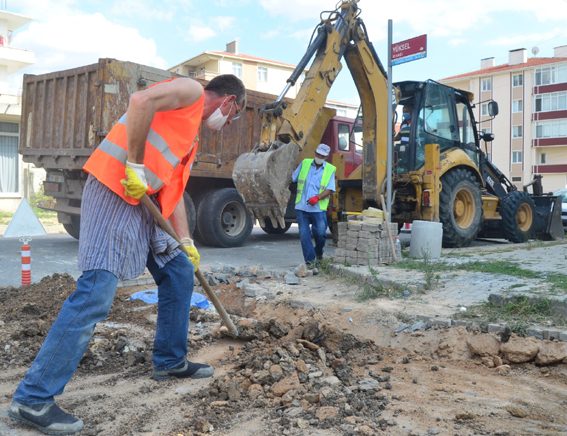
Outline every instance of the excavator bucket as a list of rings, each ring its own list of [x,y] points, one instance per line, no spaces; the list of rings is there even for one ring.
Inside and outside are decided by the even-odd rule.
[[[551,196],[532,196],[535,206],[536,211],[535,218],[535,234],[537,239],[544,240],[556,240],[565,238],[565,234],[562,223],[561,214],[562,205],[561,204],[561,197]]]
[[[233,168],[233,180],[237,189],[245,203],[251,216],[256,218],[264,228],[266,218],[270,218],[273,227],[285,228],[285,213],[291,193],[289,189],[292,174],[295,169],[299,148],[296,143],[289,143],[273,142],[265,152],[257,147],[253,150],[238,157]]]

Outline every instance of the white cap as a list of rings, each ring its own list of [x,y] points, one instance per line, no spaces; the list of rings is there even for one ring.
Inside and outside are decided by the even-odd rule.
[[[324,156],[328,156],[330,152],[330,147],[327,145],[322,143],[317,147],[316,152],[317,153]]]

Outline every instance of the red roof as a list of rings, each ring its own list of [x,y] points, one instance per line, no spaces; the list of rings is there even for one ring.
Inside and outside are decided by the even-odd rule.
[[[498,74],[507,71],[525,69],[548,64],[552,64],[562,62],[567,62],[567,58],[565,57],[558,58],[557,56],[552,58],[531,58],[525,63],[513,65],[505,64],[495,66],[471,72],[453,76],[441,79],[441,81],[451,80],[475,76],[481,76]]]
[[[228,56],[247,60],[263,62],[294,68],[295,68],[295,65],[288,64],[276,61],[260,58],[244,54],[236,54],[228,52],[222,51],[208,51],[206,52],[222,56]]]

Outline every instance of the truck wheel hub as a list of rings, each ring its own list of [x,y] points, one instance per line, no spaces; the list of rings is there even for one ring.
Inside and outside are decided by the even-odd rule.
[[[455,202],[455,208],[454,206],[455,211],[455,215],[458,217],[461,217],[464,213],[465,207],[463,202],[459,200]]]

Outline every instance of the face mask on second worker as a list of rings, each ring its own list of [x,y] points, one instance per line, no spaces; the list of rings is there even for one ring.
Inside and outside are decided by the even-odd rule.
[[[410,113],[403,113],[403,119],[407,120],[408,119],[412,116],[411,115]]]
[[[228,114],[223,116],[221,108],[228,97],[227,97],[220,106],[220,107],[216,109],[210,117],[206,120],[203,121],[210,129],[215,130],[220,130],[225,124],[228,118]]]
[[[318,157],[314,158],[314,163],[315,161],[316,165],[321,165],[323,164],[325,160],[320,158],[316,158]]]

